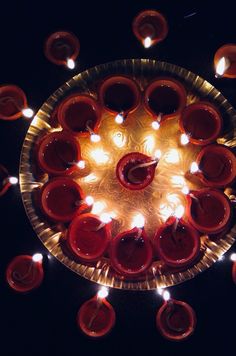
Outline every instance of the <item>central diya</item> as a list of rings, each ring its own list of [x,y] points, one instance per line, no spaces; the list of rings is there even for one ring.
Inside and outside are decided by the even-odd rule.
[[[200,226],[198,219],[201,210],[201,199],[196,196],[193,205],[198,214],[188,212],[187,203],[192,193],[207,187],[205,182],[198,174],[187,176],[192,162],[197,162],[209,180],[215,165],[209,167],[202,158],[202,151],[206,155],[205,144],[211,142],[217,147],[236,145],[232,134],[236,119],[236,113],[224,97],[205,80],[182,68],[163,62],[136,59],[118,61],[95,67],[72,78],[49,98],[34,118],[30,126],[23,145],[20,168],[20,180],[21,192],[26,211],[35,231],[48,250],[63,263],[81,276],[104,285],[122,289],[145,290],[177,284],[193,277],[213,264],[234,242],[235,234],[229,223],[234,219],[227,220],[225,235],[213,241]],[[195,123],[196,111],[201,109],[204,115],[209,114],[208,137],[204,137],[204,130],[197,130]],[[220,187],[227,188],[235,178],[226,172],[220,174]],[[180,138],[182,133],[189,135],[190,144],[181,147]],[[221,231],[214,223],[210,233],[214,235]],[[160,107],[160,94],[166,101],[166,107]],[[129,91],[131,99],[128,106],[124,92]],[[187,199],[183,192],[187,186],[190,192]],[[235,169],[229,153],[230,167]],[[218,165],[225,164],[220,157]],[[61,182],[62,188],[56,185]],[[227,204],[231,204],[226,196]]]

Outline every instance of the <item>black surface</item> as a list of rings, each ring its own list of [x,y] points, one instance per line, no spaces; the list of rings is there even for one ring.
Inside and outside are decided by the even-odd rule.
[[[175,355],[199,355],[200,353],[212,355],[235,355],[235,326],[236,311],[235,304],[236,288],[231,279],[231,261],[218,262],[211,268],[192,280],[169,290],[175,298],[188,302],[196,310],[198,322],[195,334],[188,340],[182,343],[174,343],[164,340],[155,329],[155,315],[162,301],[154,291],[137,293],[111,290],[108,298],[116,310],[117,318],[116,326],[110,335],[104,339],[96,341],[87,339],[77,329],[75,322],[76,313],[80,305],[96,293],[98,286],[79,277],[52,258],[45,263],[45,279],[39,290],[27,295],[15,294],[6,284],[4,275],[7,264],[16,254],[39,252],[47,253],[32,229],[24,211],[18,187],[14,187],[0,200],[1,218],[1,290],[0,294],[1,316],[1,333],[0,354],[5,355],[90,355],[140,354],[168,356]],[[37,110],[51,93],[75,73],[52,64],[45,58],[42,50],[45,37],[56,29],[66,29],[76,33],[81,43],[81,50],[78,61],[77,71],[116,59],[144,57],[163,60],[182,66],[202,76],[218,88],[235,107],[236,105],[236,80],[214,79],[213,57],[217,48],[225,43],[236,42],[235,14],[230,1],[224,0],[221,7],[216,1],[127,1],[93,2],[77,0],[58,3],[51,1],[46,5],[39,1],[8,1],[1,4],[0,35],[1,52],[0,83],[15,83],[24,89],[33,108]],[[131,22],[137,12],[146,8],[154,8],[164,13],[168,19],[170,30],[167,39],[155,48],[148,50],[142,48],[132,33]],[[27,118],[12,122],[0,122],[0,163],[4,164],[12,174],[18,174],[18,169],[21,146],[29,124]],[[196,11],[195,16],[184,19],[184,16]]]

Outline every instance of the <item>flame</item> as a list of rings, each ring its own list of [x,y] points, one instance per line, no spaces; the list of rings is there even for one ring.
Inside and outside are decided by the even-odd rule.
[[[220,76],[224,76],[223,75],[228,68],[229,68],[230,64],[229,60],[225,57],[222,57],[219,61],[216,67],[216,75]]]

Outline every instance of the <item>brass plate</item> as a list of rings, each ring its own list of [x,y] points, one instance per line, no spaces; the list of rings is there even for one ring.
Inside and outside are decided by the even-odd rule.
[[[49,252],[70,269],[82,276],[94,282],[119,289],[138,290],[150,290],[159,287],[168,287],[185,281],[192,278],[212,265],[223,254],[228,250],[235,241],[236,231],[236,224],[225,237],[216,243],[202,236],[202,248],[205,252],[201,260],[192,267],[182,272],[159,274],[153,265],[144,280],[128,282],[117,277],[109,267],[109,261],[104,258],[94,267],[76,263],[64,254],[59,243],[61,234],[55,224],[50,225],[37,214],[32,201],[32,190],[43,183],[35,180],[32,171],[32,150],[39,135],[44,131],[52,131],[52,127],[48,124],[51,113],[60,100],[75,90],[79,92],[86,92],[96,96],[96,84],[107,75],[124,74],[134,77],[143,88],[147,82],[159,76],[169,76],[180,80],[188,90],[188,103],[201,99],[213,102],[219,109],[224,119],[226,129],[223,136],[217,141],[231,147],[236,146],[236,111],[216,88],[199,76],[185,69],[169,63],[146,59],[130,59],[128,60],[121,60],[100,65],[85,71],[75,76],[58,89],[43,105],[34,118],[29,128],[23,144],[20,165],[20,187],[23,201],[27,215],[36,233]],[[132,132],[133,138],[126,149],[135,151],[139,150],[150,154],[150,143],[145,142],[145,138],[152,131],[142,124],[141,117],[148,115],[143,112],[138,119],[137,127]],[[176,136],[175,130],[177,123],[172,121],[173,131],[168,122],[159,139],[160,143],[158,148],[162,149],[166,143],[170,149],[169,133]],[[104,144],[109,145],[108,133],[114,129],[114,120],[107,120],[106,113],[102,120],[109,125],[101,128],[101,135],[107,135]],[[181,157],[186,172],[187,166],[198,149],[193,147],[188,150],[188,156]],[[100,190],[98,186],[86,185],[86,180],[81,184],[87,193],[101,194],[104,189]],[[127,227],[127,220],[118,218],[118,225],[114,224],[113,233],[117,232],[122,226],[122,230]],[[163,184],[163,180],[158,182],[159,176],[153,184],[157,184],[157,191]],[[137,140],[136,134],[138,132],[147,135],[143,138]],[[144,215],[148,219],[148,210],[143,203]],[[163,172],[167,173],[169,165],[163,163]],[[106,166],[98,167],[97,172],[105,172]],[[172,186],[174,194],[181,184],[177,182],[176,187]],[[150,229],[149,233],[153,232],[153,227],[151,223],[146,225]],[[121,137],[125,136],[124,131],[117,141],[123,143]],[[167,183],[164,189],[165,193],[170,190]],[[173,144],[178,150],[177,138]],[[144,199],[147,195],[140,195],[140,199]],[[155,195],[155,199],[159,200],[161,196]],[[174,173],[170,171],[168,180]],[[81,143],[83,154],[83,139]],[[122,209],[118,211],[122,216]],[[151,124],[151,118],[147,118]],[[110,190],[105,192],[110,194]]]

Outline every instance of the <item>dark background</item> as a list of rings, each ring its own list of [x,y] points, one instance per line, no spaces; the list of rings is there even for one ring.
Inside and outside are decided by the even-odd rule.
[[[9,1],[1,3],[0,28],[0,83],[13,83],[25,89],[31,107],[37,110],[55,90],[75,73],[101,63],[124,58],[147,58],[158,59],[180,65],[202,76],[218,88],[235,107],[236,105],[236,79],[214,79],[213,57],[217,48],[226,43],[236,42],[235,14],[230,1],[223,0],[221,6],[215,1],[122,1],[98,2],[72,0],[59,3],[51,1],[45,5],[40,1]],[[210,269],[190,281],[170,289],[172,296],[189,303],[196,310],[198,321],[195,334],[187,341],[180,343],[174,343],[167,341],[160,336],[155,327],[155,314],[162,303],[155,291],[143,292],[130,292],[111,290],[108,299],[116,310],[117,320],[115,328],[109,336],[101,340],[89,340],[78,331],[75,321],[77,311],[81,304],[96,293],[98,286],[74,274],[52,257],[45,264],[45,278],[41,288],[28,295],[16,294],[7,286],[4,275],[7,264],[16,255],[24,253],[31,254],[38,252],[47,253],[32,229],[24,211],[18,186],[12,187],[5,196],[0,199],[1,223],[1,241],[0,318],[1,330],[0,353],[6,355],[90,355],[140,354],[168,356],[177,355],[199,355],[200,353],[212,355],[235,355],[236,288],[231,279],[231,263],[228,259],[217,263]],[[73,31],[79,38],[81,45],[77,68],[72,72],[48,62],[43,53],[44,40],[49,33],[59,29]],[[169,34],[165,41],[152,49],[144,50],[133,35],[131,25],[133,18],[141,9],[153,8],[161,11],[167,17],[169,25]],[[0,122],[0,163],[6,166],[13,175],[18,175],[19,158],[22,144],[30,122],[27,118],[12,122]],[[198,12],[194,17],[183,18],[193,12]]]

